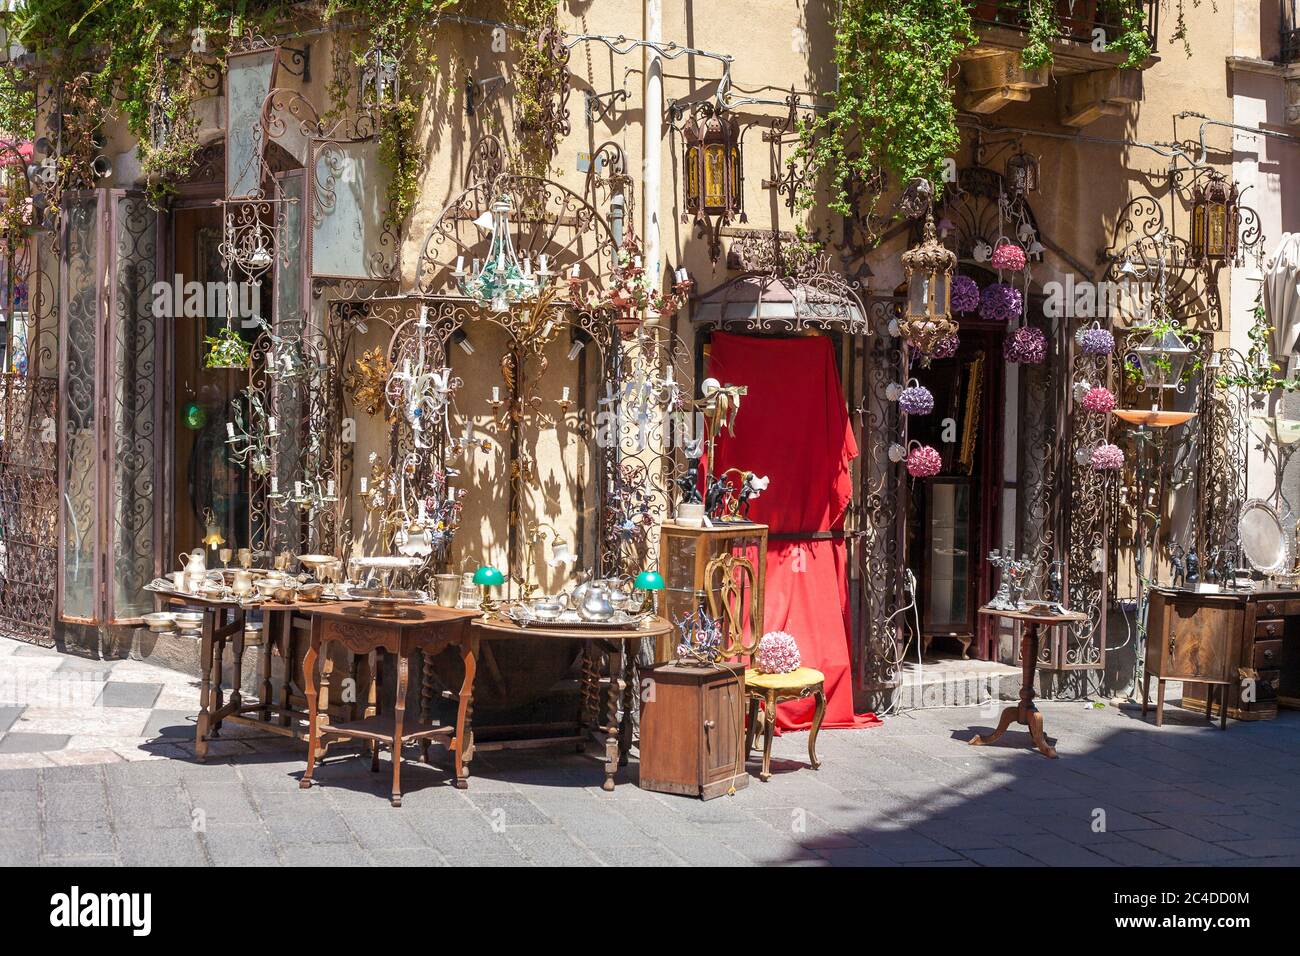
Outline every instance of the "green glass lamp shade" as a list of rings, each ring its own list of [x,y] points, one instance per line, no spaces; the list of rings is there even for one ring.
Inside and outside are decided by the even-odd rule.
[[[637,575],[635,582],[635,588],[639,590],[654,591],[665,589],[665,582],[661,574],[656,571],[643,571]]]
[[[501,571],[491,566],[485,565],[479,567],[474,574],[473,583],[480,586],[490,587],[502,585],[505,579]]]
[[[186,426],[192,430],[199,430],[205,426],[207,419],[207,413],[203,407],[195,402],[190,402],[185,407],[183,413],[183,420]]]

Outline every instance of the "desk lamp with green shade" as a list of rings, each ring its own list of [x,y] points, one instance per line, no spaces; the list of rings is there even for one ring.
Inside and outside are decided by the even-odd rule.
[[[664,579],[659,572],[651,570],[644,570],[637,575],[634,584],[636,590],[650,593],[650,609],[652,614],[657,614],[657,597],[656,592],[664,590],[666,586]]]
[[[500,570],[490,565],[482,565],[475,571],[472,582],[482,588],[482,599],[480,603],[480,608],[485,614],[495,612],[498,603],[490,598],[490,588],[501,586],[505,581],[504,576]]]

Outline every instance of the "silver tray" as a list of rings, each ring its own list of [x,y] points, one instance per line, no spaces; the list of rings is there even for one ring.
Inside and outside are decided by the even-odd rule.
[[[576,611],[571,609],[561,612],[558,616],[545,618],[537,617],[526,605],[513,603],[503,606],[498,614],[523,628],[531,627],[544,628],[580,629],[624,629],[637,626],[652,615],[647,611],[630,615],[619,609],[610,619],[602,621],[591,621],[581,618]]]

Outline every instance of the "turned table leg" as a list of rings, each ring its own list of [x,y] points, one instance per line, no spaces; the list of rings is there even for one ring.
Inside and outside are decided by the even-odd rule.
[[[613,791],[615,787],[614,779],[619,765],[620,755],[621,720],[621,708],[625,681],[623,675],[625,650],[622,641],[612,643],[606,650],[607,689],[608,693],[604,732],[605,732],[605,779],[601,788],[606,791]]]
[[[311,785],[311,781],[317,756],[317,750],[319,743],[319,705],[315,671],[318,654],[318,645],[320,634],[320,619],[313,619],[311,639],[304,658],[303,667],[304,687],[308,708],[309,721],[307,766],[303,777],[300,781],[300,789],[308,789]]]
[[[397,658],[397,682],[395,694],[394,727],[391,758],[393,767],[391,803],[393,807],[400,807],[402,802],[400,782],[401,761],[404,726],[404,717],[409,678],[408,648],[400,643]]]

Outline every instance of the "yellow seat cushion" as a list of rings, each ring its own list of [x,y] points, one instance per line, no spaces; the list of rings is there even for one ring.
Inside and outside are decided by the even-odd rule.
[[[823,672],[807,667],[800,667],[789,673],[768,674],[762,673],[752,667],[745,671],[745,681],[746,687],[769,690],[797,689],[824,682]]]

